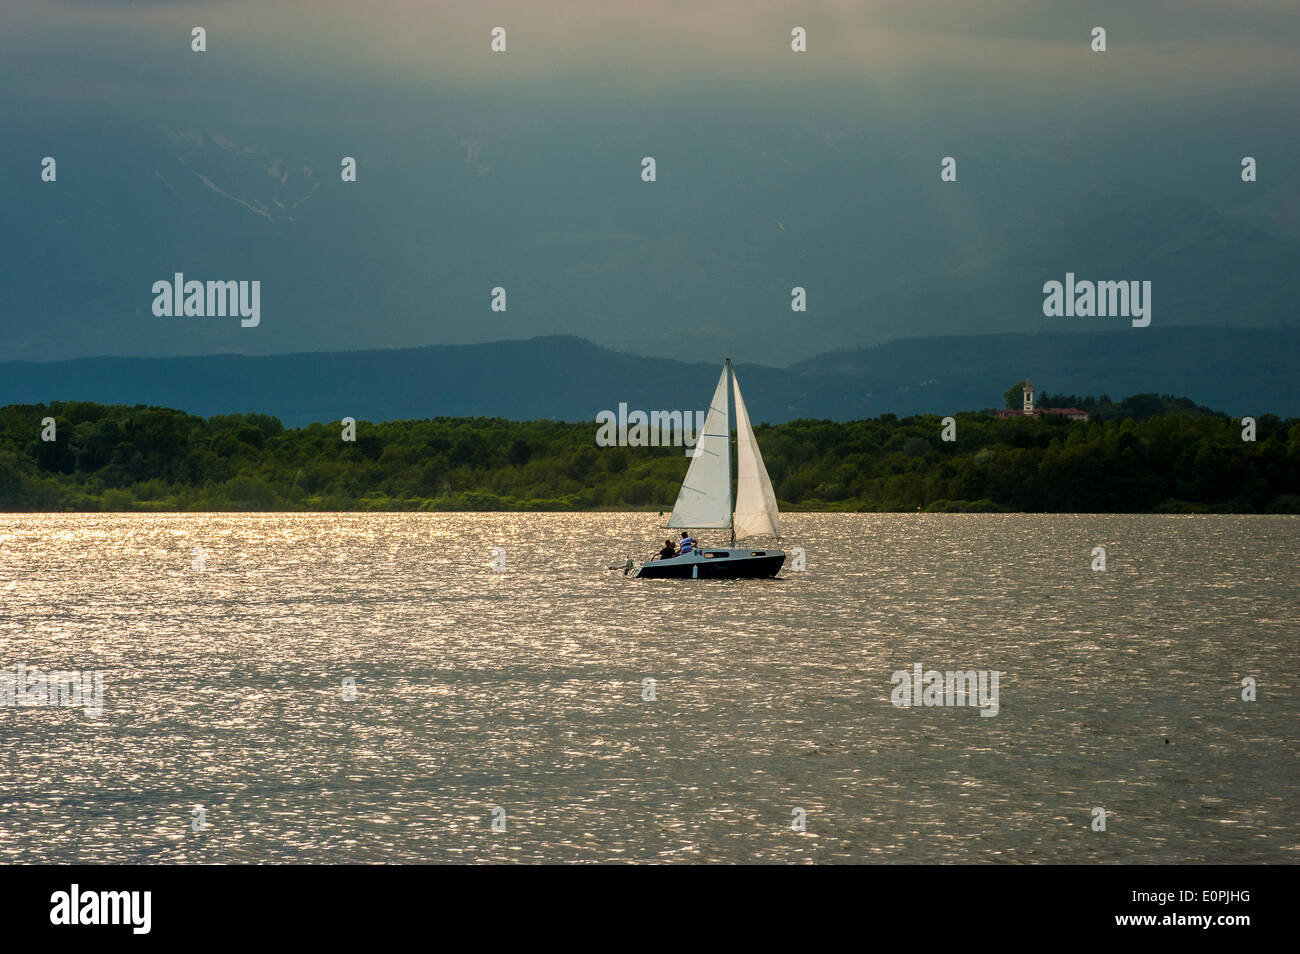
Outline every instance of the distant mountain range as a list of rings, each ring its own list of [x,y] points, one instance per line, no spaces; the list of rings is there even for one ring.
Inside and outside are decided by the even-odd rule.
[[[1127,184],[1108,184],[1049,204],[965,250],[961,259],[943,270],[904,280],[846,312],[810,320],[807,333],[818,340],[830,340],[850,346],[896,337],[903,328],[909,336],[982,332],[1033,331],[1090,333],[1128,327],[1129,322],[1118,318],[1051,318],[1043,316],[1044,282],[1064,280],[1067,270],[1083,281],[1143,280],[1152,282],[1152,327],[1298,327],[1296,303],[1300,298],[1300,242],[1281,238],[1224,216],[1204,203]],[[896,329],[895,334],[880,334],[881,322]]]
[[[685,410],[702,408],[715,384],[723,353],[697,364],[620,353],[568,335],[484,344],[252,357],[236,355],[158,358],[99,357],[49,363],[9,362],[0,364],[0,405],[68,400],[167,406],[202,415],[243,412],[271,413],[291,426],[350,417],[372,421],[450,416],[490,416],[511,419],[591,420],[604,409]],[[738,364],[752,419],[776,424],[799,418],[850,420],[882,414],[944,413],[999,407],[1005,390],[1028,373],[1041,392],[1118,397],[1142,393],[1172,393],[1231,414],[1300,416],[1300,329],[1159,327],[1084,334],[1050,333],[909,338],[866,348],[829,352],[784,368]]]
[[[1152,327],[1300,327],[1300,242],[1222,213],[1223,196],[1173,194],[1143,185],[1033,174],[1034,164],[967,168],[960,183],[941,183],[928,157],[892,156],[868,138],[832,145],[796,130],[753,150],[751,129],[721,116],[707,150],[683,149],[663,181],[648,186],[626,159],[645,155],[643,142],[610,136],[600,122],[573,134],[589,149],[581,164],[567,151],[539,156],[522,142],[483,147],[457,139],[403,143],[356,183],[341,182],[333,129],[263,140],[247,130],[81,128],[52,144],[44,121],[23,133],[42,150],[84,157],[47,188],[12,188],[5,198],[7,229],[0,239],[8,279],[0,284],[0,358],[37,361],[113,353],[147,356],[389,349],[429,341],[458,345],[565,333],[623,351],[660,357],[730,354],[739,360],[778,366],[838,347],[866,347],[903,338],[949,335],[1121,331],[1123,318],[1045,318],[1042,285],[1072,272],[1082,280],[1152,282]],[[262,322],[253,330],[229,321],[154,317],[152,285],[179,272],[191,280],[260,280]],[[508,289],[508,310],[491,311],[492,288]],[[808,311],[791,311],[791,289],[806,288]],[[0,156],[0,171],[16,181],[20,167]]]

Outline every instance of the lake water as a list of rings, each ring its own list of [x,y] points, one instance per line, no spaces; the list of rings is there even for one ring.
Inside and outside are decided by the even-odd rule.
[[[607,566],[653,552],[667,534],[657,514],[0,514],[0,669],[103,671],[103,714],[43,706],[0,707],[0,862],[338,862],[557,861],[890,862],[1300,862],[1300,707],[1296,694],[1300,518],[1283,516],[785,515],[785,548],[804,547],[808,568],[765,581],[633,581]],[[1001,672],[996,716],[972,707],[892,705],[891,673],[923,669]],[[1242,701],[1243,678],[1257,679],[1257,701]],[[1106,547],[1106,571],[1091,570],[1096,546]],[[1091,830],[1096,807],[1106,809],[1106,832]],[[492,570],[492,547],[504,549],[505,571]]]

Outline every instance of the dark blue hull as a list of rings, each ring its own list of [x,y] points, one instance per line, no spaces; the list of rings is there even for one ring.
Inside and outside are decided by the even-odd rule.
[[[643,579],[731,579],[775,577],[783,565],[786,554],[778,549],[766,549],[706,548],[696,553],[664,560],[649,561],[641,564],[631,576]]]

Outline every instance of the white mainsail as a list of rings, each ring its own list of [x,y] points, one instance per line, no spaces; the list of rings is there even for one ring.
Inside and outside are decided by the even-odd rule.
[[[774,492],[753,432],[747,411],[736,379],[734,387],[737,439],[738,472],[734,519],[734,537],[739,540],[762,535],[780,536],[779,512]]]
[[[695,447],[695,452],[668,523],[669,527],[687,529],[711,529],[729,527],[731,517],[731,478],[727,374],[725,365]]]

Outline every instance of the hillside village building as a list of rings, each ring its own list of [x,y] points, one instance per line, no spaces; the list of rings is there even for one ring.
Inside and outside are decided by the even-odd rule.
[[[1039,409],[1034,406],[1034,398],[1035,392],[1027,375],[1023,390],[1023,404],[1021,409],[1002,409],[997,412],[998,418],[1009,418],[1023,416],[1036,417],[1042,414],[1051,414],[1062,415],[1073,421],[1087,422],[1090,416],[1086,411],[1076,408],[1045,408]]]

